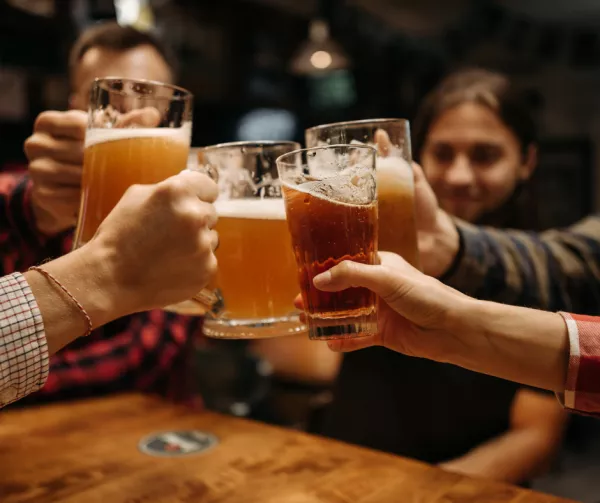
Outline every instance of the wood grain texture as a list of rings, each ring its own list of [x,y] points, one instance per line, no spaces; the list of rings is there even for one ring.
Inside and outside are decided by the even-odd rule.
[[[127,395],[96,400],[4,412],[0,417],[0,502],[5,503],[372,503],[561,503],[565,500],[495,483],[467,478],[405,459],[296,432],[210,413],[199,413],[166,403],[156,398],[139,395]],[[136,446],[141,438],[154,432],[178,429],[198,429],[215,434],[219,439],[219,444],[207,452],[178,458],[157,458],[141,453]]]

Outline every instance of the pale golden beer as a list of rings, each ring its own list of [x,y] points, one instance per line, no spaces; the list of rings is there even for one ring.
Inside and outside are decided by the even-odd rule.
[[[216,228],[219,234],[220,245],[216,253],[219,266],[216,282],[226,303],[226,312],[229,319],[265,319],[286,317],[294,312],[293,300],[298,293],[297,272],[285,216],[284,200],[277,198],[273,199],[241,199],[218,201],[216,205],[219,220]]]
[[[186,168],[192,131],[192,94],[184,89],[164,83],[115,77],[95,80],[91,88],[88,118],[88,128],[86,132],[80,208],[74,244],[75,248],[87,243],[130,186],[136,184],[154,184],[175,175]]]
[[[293,303],[298,292],[297,269],[285,216],[285,208],[275,160],[281,155],[299,148],[297,142],[277,142],[240,142],[217,145],[201,149],[198,154],[198,168],[218,180],[219,196],[215,204],[219,219],[215,228],[219,234],[219,246],[215,254],[219,263],[216,278],[210,286],[219,300],[207,315],[202,329],[208,337],[239,339],[274,337],[294,334],[306,330]],[[194,310],[193,300],[169,308],[180,312],[184,309]]]
[[[188,127],[176,129],[160,128],[138,129],[93,129],[87,131],[82,180],[82,196],[75,242],[75,246],[81,246],[91,239],[104,219],[112,210],[128,188],[134,184],[153,184],[175,175],[185,169],[188,155],[190,132]]]
[[[378,153],[376,161],[379,213],[379,250],[397,253],[414,266],[419,268],[414,195],[414,184],[411,164],[412,160],[409,122],[402,119],[375,119],[337,123],[318,126],[306,130],[306,145],[310,147],[341,143],[356,144],[365,144],[378,148]],[[382,138],[386,140],[384,146],[379,144]]]
[[[400,255],[415,267],[419,267],[419,262],[415,216],[414,187],[412,168],[405,160],[399,157],[378,157],[376,161],[376,172],[378,192],[379,217],[379,249],[383,251],[390,251]]]

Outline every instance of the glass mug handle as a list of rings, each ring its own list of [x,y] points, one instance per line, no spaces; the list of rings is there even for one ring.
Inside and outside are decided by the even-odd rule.
[[[204,288],[192,298],[192,300],[202,305],[207,313],[217,314],[223,308],[223,300],[218,289],[214,290],[214,291],[208,288]],[[213,166],[203,162],[203,156],[200,151],[198,154],[198,163],[192,166],[188,167],[188,169],[202,173],[206,175],[218,184],[219,179],[218,170]]]

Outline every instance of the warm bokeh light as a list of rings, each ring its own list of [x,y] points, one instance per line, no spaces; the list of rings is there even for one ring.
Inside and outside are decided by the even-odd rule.
[[[332,62],[332,58],[328,51],[317,51],[312,54],[310,60],[311,64],[318,69],[325,69],[329,67]]]

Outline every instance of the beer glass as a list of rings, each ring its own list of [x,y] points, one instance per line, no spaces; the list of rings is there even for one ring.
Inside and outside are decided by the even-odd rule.
[[[186,168],[191,137],[192,113],[192,94],[184,89],[157,82],[116,78],[95,79],[90,95],[88,127],[86,132],[80,209],[74,243],[75,248],[84,244],[92,238],[101,223],[114,207],[129,187],[134,184],[152,184],[162,181]]]
[[[305,133],[307,147],[341,143],[348,144],[362,143],[376,147],[378,151],[376,160],[379,216],[379,250],[395,252],[400,255],[415,267],[419,268],[419,262],[415,216],[414,189],[409,121],[402,119],[373,119],[338,123],[323,125],[307,129]]]
[[[344,260],[373,264],[377,254],[378,211],[375,166],[376,149],[368,146],[335,145],[331,146],[300,150],[281,156],[277,161],[280,178],[282,182],[288,225],[291,236],[310,339],[335,339],[373,335],[377,333],[377,306],[375,294],[365,288],[351,288],[341,292],[330,293],[317,290],[312,283],[314,277]]]
[[[220,305],[215,306],[204,322],[204,334],[211,337],[244,339],[283,336],[305,331],[293,302],[298,292],[297,271],[285,217],[285,209],[275,160],[281,155],[299,148],[299,144],[292,142],[240,142],[217,145],[200,149],[198,159],[199,168],[218,180],[219,196],[215,204],[219,219],[215,228],[219,234],[219,246],[216,252],[218,271],[213,286],[217,289]]]

